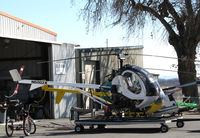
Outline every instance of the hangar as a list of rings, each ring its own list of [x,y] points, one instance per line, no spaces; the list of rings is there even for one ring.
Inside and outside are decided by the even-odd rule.
[[[16,85],[11,79],[9,72],[9,70],[14,68],[19,69],[23,64],[25,67],[22,77],[25,79],[33,79],[58,81],[71,82],[75,82],[75,61],[66,61],[41,63],[39,62],[46,61],[50,61],[63,58],[70,58],[75,56],[75,52],[74,47],[76,45],[64,43],[64,44],[56,42],[57,34],[49,30],[16,17],[0,11],[0,76],[0,93],[1,101],[4,96],[12,93]],[[34,91],[28,92],[29,86],[21,85],[18,92],[17,97],[24,102],[34,102],[33,107],[34,112],[33,117],[36,118],[54,118],[67,117],[71,106],[76,105],[76,94],[65,94],[64,98],[59,105],[54,105],[55,99],[55,93],[46,93],[38,89]],[[1,112],[0,116],[2,116]]]

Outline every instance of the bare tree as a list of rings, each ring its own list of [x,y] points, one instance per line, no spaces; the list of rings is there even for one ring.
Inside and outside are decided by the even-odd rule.
[[[111,17],[112,25],[123,25],[130,31],[127,33],[136,33],[135,29],[143,29],[146,22],[152,21],[156,21],[160,22],[168,33],[168,41],[174,48],[177,54],[178,60],[178,73],[180,84],[184,84],[190,82],[196,81],[196,71],[194,61],[195,63],[196,49],[198,44],[200,40],[200,4],[199,0],[87,0],[84,8],[82,12],[88,24],[93,23],[94,26],[96,26],[103,21],[109,17]],[[183,93],[188,96],[198,97],[198,93],[197,86],[191,86],[183,89]]]

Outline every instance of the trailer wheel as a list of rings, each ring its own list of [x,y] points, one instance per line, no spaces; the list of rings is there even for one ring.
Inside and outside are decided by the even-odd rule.
[[[94,129],[94,125],[90,125],[90,127],[89,127],[91,130]]]
[[[75,132],[79,133],[84,131],[84,127],[81,125],[76,125],[75,128]]]
[[[162,124],[160,128],[160,130],[163,134],[164,133],[168,132],[168,126],[163,124]]]
[[[184,122],[182,121],[177,121],[176,125],[179,129],[180,128],[184,127]]]
[[[106,125],[102,124],[104,125],[98,125],[98,129],[105,129]]]

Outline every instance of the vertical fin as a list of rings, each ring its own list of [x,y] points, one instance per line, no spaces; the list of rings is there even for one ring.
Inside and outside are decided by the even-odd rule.
[[[16,69],[12,70],[9,71],[13,80],[14,81],[18,82],[19,80],[20,82],[21,78],[24,68],[23,64],[20,69],[20,71],[19,73]],[[17,84],[13,94],[10,96],[8,97],[16,96],[18,92],[19,86],[19,84]]]
[[[9,71],[13,80],[13,81],[17,82],[21,80],[21,77],[18,71],[16,70],[18,69],[14,69]]]

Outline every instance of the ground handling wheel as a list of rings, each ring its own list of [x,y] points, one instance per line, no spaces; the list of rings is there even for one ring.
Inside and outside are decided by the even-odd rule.
[[[98,129],[105,129],[106,125],[102,124],[100,125],[98,125]]]
[[[80,133],[84,131],[84,127],[81,125],[76,125],[75,128],[75,132]]]
[[[160,130],[163,134],[164,133],[168,132],[168,126],[163,124],[162,124],[160,128]]]
[[[180,128],[184,127],[184,122],[179,120],[178,120],[176,124],[177,127]]]

